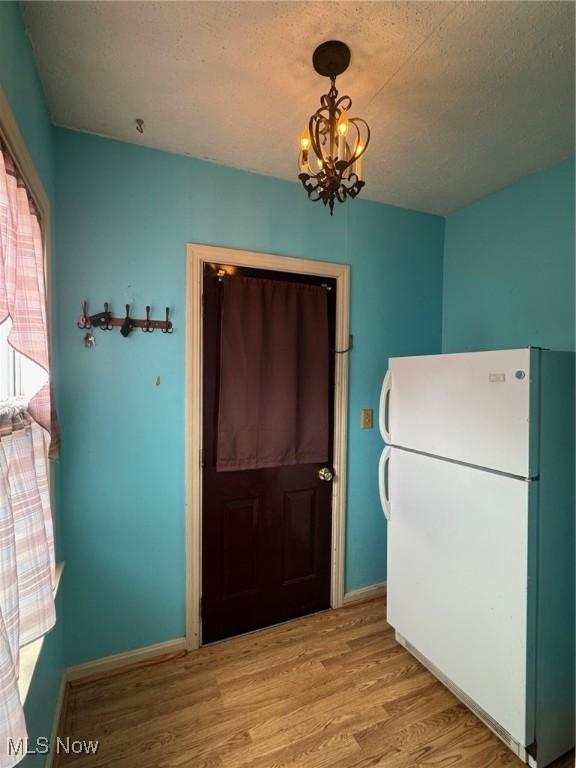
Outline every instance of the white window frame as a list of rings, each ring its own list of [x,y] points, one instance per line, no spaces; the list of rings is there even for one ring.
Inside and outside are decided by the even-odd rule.
[[[0,403],[22,398],[29,399],[43,385],[47,378],[42,368],[11,347],[8,341],[11,326],[11,322],[8,318],[0,326]]]
[[[23,392],[20,365],[20,360],[15,351],[9,345],[7,341],[9,322],[6,321],[0,325],[0,403],[13,398],[21,396]]]

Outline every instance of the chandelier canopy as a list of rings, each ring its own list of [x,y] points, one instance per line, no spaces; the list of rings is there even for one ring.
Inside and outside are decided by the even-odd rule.
[[[370,138],[370,128],[363,118],[348,116],[352,103],[351,98],[346,95],[339,97],[336,87],[336,77],[347,69],[350,61],[350,51],[347,45],[339,41],[327,41],[316,49],[313,56],[313,66],[318,73],[329,78],[331,83],[328,93],[321,96],[320,106],[311,117],[300,138],[300,151],[298,161],[300,179],[311,201],[320,201],[329,206],[332,216],[335,201],[345,202],[348,197],[355,198],[365,184],[363,177],[363,160]]]

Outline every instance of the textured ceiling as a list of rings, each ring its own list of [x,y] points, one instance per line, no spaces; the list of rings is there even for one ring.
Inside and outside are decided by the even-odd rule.
[[[345,40],[353,50],[350,68],[338,81],[339,90],[353,97],[353,113],[368,119],[373,135],[365,163],[367,186],[362,196],[418,210],[446,214],[574,153],[574,3],[568,2],[129,2],[24,2],[24,17],[34,47],[52,118],[56,124],[208,159],[236,167],[295,180],[298,135],[329,83],[313,71],[310,57],[317,43],[333,38]],[[144,136],[134,131],[137,116],[145,120]]]

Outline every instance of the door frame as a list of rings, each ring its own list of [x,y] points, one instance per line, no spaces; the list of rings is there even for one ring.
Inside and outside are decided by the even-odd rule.
[[[186,643],[189,650],[198,648],[201,643],[201,608],[202,539],[201,523],[202,503],[202,416],[203,328],[202,313],[203,269],[205,263],[221,263],[229,265],[318,276],[336,279],[336,350],[347,350],[349,346],[349,291],[350,265],[310,260],[200,244],[187,244],[186,261],[185,404],[185,461]],[[331,588],[331,608],[342,607],[344,596],[348,398],[348,354],[337,354],[335,362],[334,403],[334,481],[332,485]]]

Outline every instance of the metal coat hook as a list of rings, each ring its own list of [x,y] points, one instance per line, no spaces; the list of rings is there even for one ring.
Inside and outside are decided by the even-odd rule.
[[[165,311],[166,319],[166,327],[162,329],[162,333],[169,334],[173,333],[173,329],[172,324],[169,319],[170,308],[166,307]]]
[[[130,334],[133,329],[133,324],[131,319],[129,315],[130,309],[130,305],[126,303],[126,314],[125,319],[121,327],[120,332],[125,338]]]
[[[99,326],[102,330],[111,331],[113,327],[111,323],[111,314],[109,304],[108,302],[104,302],[104,311],[102,314],[102,318]]]
[[[146,309],[146,318],[144,327],[142,329],[143,332],[147,333],[151,333],[155,330],[154,329],[150,327],[150,313],[151,309],[150,305],[147,305],[145,309]]]
[[[82,312],[79,319],[77,323],[77,327],[81,329],[90,329],[92,326],[87,311],[87,301],[83,301],[81,304],[81,308]]]

